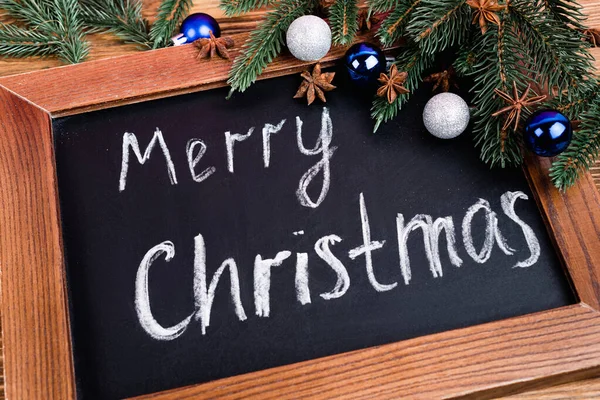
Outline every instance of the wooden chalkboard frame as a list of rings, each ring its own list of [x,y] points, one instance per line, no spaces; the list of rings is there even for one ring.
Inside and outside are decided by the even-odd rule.
[[[73,399],[76,394],[66,292],[66,283],[52,134],[52,118],[225,86],[229,62],[214,60],[194,69],[196,51],[192,45],[166,49],[0,78],[0,242],[2,325],[4,345],[6,395],[14,399],[45,398]],[[578,304],[557,309],[418,338],[149,395],[141,398],[164,399],[223,396],[241,398],[256,396],[281,399],[311,397],[400,397],[407,398],[492,397],[546,384],[581,378],[600,372],[600,197],[588,173],[564,195],[555,190],[547,176],[549,160],[530,157],[526,161],[524,169],[549,232],[579,300]],[[303,69],[307,65],[289,57],[279,57],[260,78],[267,78],[293,73]],[[328,64],[342,56],[345,48],[335,48],[323,61]],[[243,43],[247,34],[235,35],[236,43]]]

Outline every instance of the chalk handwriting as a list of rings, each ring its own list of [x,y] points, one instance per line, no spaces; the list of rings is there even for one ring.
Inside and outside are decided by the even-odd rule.
[[[301,153],[309,156],[321,154],[321,159],[303,175],[299,182],[299,185],[296,194],[301,205],[305,207],[316,208],[324,201],[330,187],[331,179],[330,161],[337,147],[330,147],[333,135],[333,126],[328,109],[324,107],[322,113],[320,136],[319,136],[313,149],[307,149],[304,145],[302,137],[302,129],[303,121],[298,117],[296,117],[297,133],[297,144]],[[322,185],[320,193],[316,201],[312,200],[307,192],[308,188],[312,181],[322,170],[323,176]]]
[[[254,264],[254,298],[256,311],[256,315],[262,317],[269,317],[270,313],[270,298],[271,276],[271,271],[272,267],[282,266],[281,265],[285,259],[290,258],[291,252],[286,250],[277,253],[274,259],[263,259],[259,253],[256,257]]]
[[[310,292],[308,284],[309,283],[308,266],[308,253],[297,253],[296,269],[295,276],[295,285],[297,298],[299,302],[303,305],[311,303],[311,299]]]
[[[379,283],[375,276],[373,265],[372,254],[373,251],[380,249],[384,246],[386,240],[380,241],[372,241],[371,238],[370,226],[363,192],[359,194],[359,203],[363,241],[363,245],[360,246],[349,251],[349,258],[354,259],[363,254],[365,255],[365,259],[367,274],[369,281],[375,290],[379,292],[383,292],[391,290],[397,286],[397,282],[390,284],[383,284]]]
[[[237,266],[233,258],[226,259],[215,273],[207,289],[206,260],[206,249],[203,236],[200,234],[195,237],[194,277],[194,285],[195,305],[197,310],[195,319],[201,321],[202,333],[206,335],[206,329],[210,324],[210,315],[215,294],[220,278],[227,267],[230,274],[230,293],[235,312],[239,320],[243,322],[247,318],[241,301],[239,276]]]
[[[153,149],[157,142],[159,143],[167,164],[167,168],[168,174],[171,184],[177,184],[177,179],[173,162],[168,148],[161,132],[157,127],[155,132],[143,155],[142,155],[136,135],[133,133],[126,132],[123,136],[122,149],[122,159],[119,183],[119,191],[121,192],[125,190],[127,177],[129,166],[129,149],[132,149],[139,163],[143,165],[147,161],[149,160]]]
[[[154,317],[151,310],[148,283],[149,273],[150,267],[156,259],[164,253],[166,262],[171,261],[175,254],[174,244],[168,240],[155,246],[148,251],[141,262],[136,275],[135,288],[135,307],[139,321],[142,327],[153,339],[166,341],[175,339],[181,335],[187,328],[194,314],[187,317],[179,323],[171,327],[164,327],[157,322]]]
[[[462,260],[458,255],[456,248],[455,234],[453,221],[451,217],[439,218],[434,221],[431,216],[423,214],[416,215],[409,223],[405,225],[403,214],[398,214],[396,218],[400,268],[405,284],[409,285],[412,275],[407,242],[411,232],[420,228],[423,234],[425,253],[429,263],[430,270],[434,278],[442,277],[443,275],[439,252],[439,236],[442,230],[446,232],[447,249],[451,263],[459,268],[462,264]]]
[[[468,210],[463,220],[462,227],[464,245],[467,252],[477,263],[485,263],[490,257],[495,241],[498,246],[505,254],[510,255],[514,254],[514,249],[510,248],[501,233],[498,227],[498,219],[496,213],[492,211],[489,202],[483,199],[479,199],[477,203],[471,206]],[[484,210],[486,217],[486,226],[484,243],[481,250],[478,253],[475,248],[471,231],[472,221],[475,215],[480,210]]]
[[[190,139],[187,143],[186,150],[188,165],[192,178],[196,182],[201,182],[203,181],[213,174],[217,169],[213,166],[209,167],[205,169],[200,173],[196,174],[195,169],[196,166],[204,155],[206,151],[207,147],[203,141],[199,139]],[[194,157],[194,150],[198,145],[200,148]]]
[[[508,217],[520,226],[522,230],[531,254],[529,258],[523,261],[519,261],[514,267],[524,268],[532,266],[538,261],[541,251],[539,242],[534,232],[529,225],[528,225],[521,219],[517,216],[514,207],[517,199],[528,200],[528,196],[521,191],[511,192],[510,191],[505,193],[501,196],[501,205],[504,212]]]
[[[323,237],[316,242],[314,247],[316,254],[332,268],[337,273],[337,280],[333,289],[329,292],[320,294],[321,298],[328,300],[338,298],[344,295],[350,286],[350,278],[346,269],[342,263],[331,251],[329,246],[341,242],[342,239],[336,235],[330,235]]]
[[[230,173],[234,173],[234,146],[235,142],[241,142],[247,140],[252,134],[254,130],[254,127],[251,127],[246,134],[233,134],[229,131],[225,132],[226,153],[228,170]]]
[[[271,152],[270,141],[271,135],[278,133],[282,128],[286,120],[284,119],[277,125],[265,124],[265,125],[262,131],[263,145],[263,157],[264,167],[268,168],[270,164],[270,158]]]
[[[272,282],[273,269],[294,267],[293,261],[285,262],[293,255],[289,249],[273,253],[273,249],[263,249],[276,255],[272,258],[265,258],[257,253],[253,263],[240,264],[240,268],[253,268],[253,288],[246,288],[240,280],[238,265],[233,257],[226,258],[211,276],[207,272],[207,251],[203,234],[197,234],[194,239],[193,283],[194,311],[174,326],[163,326],[153,315],[149,279],[153,263],[172,261],[175,256],[175,245],[170,241],[164,241],[150,248],[142,258],[136,273],[134,302],[136,314],[142,329],[153,339],[163,341],[173,340],[184,334],[192,320],[200,324],[202,334],[207,335],[215,296],[224,273],[229,273],[220,289],[229,291],[233,311],[240,322],[248,319],[242,300],[242,291],[253,289],[254,315],[268,319],[271,315],[271,285],[278,289],[294,287],[297,301],[302,307],[312,303],[310,273],[313,268],[329,268],[336,274],[331,290],[318,294],[323,301],[331,301],[343,297],[351,288],[352,281],[343,257],[349,258],[348,265],[364,256],[364,266],[349,272],[366,274],[370,287],[378,293],[401,289],[398,283],[401,279],[408,286],[413,279],[409,252],[418,251],[407,246],[411,235],[422,235],[424,252],[432,278],[443,278],[445,269],[440,252],[447,253],[446,263],[458,268],[464,264],[458,250],[476,263],[483,264],[489,260],[496,245],[505,256],[514,256],[518,248],[529,252],[514,264],[512,268],[526,268],[537,264],[541,254],[540,244],[531,226],[518,216],[515,207],[517,200],[529,200],[525,193],[518,191],[508,191],[500,196],[501,209],[506,217],[501,224],[517,224],[523,235],[512,235],[506,238],[501,231],[499,217],[486,199],[479,199],[467,209],[460,227],[456,228],[453,216],[434,217],[423,212],[408,219],[396,210],[388,216],[395,225],[396,243],[374,239],[364,193],[358,195],[358,218],[352,221],[360,222],[361,241],[346,249],[338,245],[344,240],[336,233],[313,235],[310,229],[294,230],[291,235],[298,241],[320,236],[308,252],[296,251],[294,282]],[[331,187],[331,162],[338,147],[332,145],[333,125],[328,108],[322,108],[319,136],[312,147],[307,149],[303,135],[303,121],[296,116],[295,137],[298,150],[303,155],[319,158],[299,179],[295,195],[300,206],[316,209],[323,203]],[[123,134],[119,191],[125,191],[129,171],[130,153],[134,154],[139,164],[143,165],[149,160],[156,145],[160,147],[164,157],[170,182],[173,186],[178,183],[174,164],[162,133],[158,127],[142,154],[136,134],[128,132]],[[216,166],[207,165],[203,168],[199,166],[209,148],[201,138],[188,139],[185,149],[188,167],[193,181],[200,184],[216,173]],[[262,129],[262,163],[264,168],[270,168],[272,160],[271,140],[285,128],[286,119],[282,119],[277,125],[266,123]],[[236,144],[250,139],[255,128],[251,126],[245,134],[224,132],[224,143],[228,172],[234,173]],[[395,274],[386,282],[378,280],[373,255],[386,253],[389,261],[389,253],[396,251],[398,255],[395,262],[377,265],[380,276],[383,268],[387,268],[385,275]],[[446,242],[446,252],[440,250],[440,238]],[[475,240],[480,237],[484,238],[480,248],[476,248]],[[473,223],[476,218],[483,218],[484,225]],[[462,235],[462,242],[457,241],[457,232]]]

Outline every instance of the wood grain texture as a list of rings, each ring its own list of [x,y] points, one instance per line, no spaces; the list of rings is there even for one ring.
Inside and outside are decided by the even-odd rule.
[[[28,400],[45,391],[47,398],[60,399],[72,398],[74,394],[72,365],[63,264],[62,246],[60,242],[60,233],[51,130],[51,121],[48,115],[33,105],[5,90],[0,90],[0,112],[3,116],[0,125],[0,197],[2,205],[0,209],[0,224],[3,232],[0,236],[2,320],[6,380],[12,383],[6,387],[7,398]]]
[[[63,328],[56,332],[47,332],[46,338],[38,343],[31,349],[25,348],[17,339],[26,333],[13,331],[9,328],[4,329],[3,335],[7,335],[8,349],[4,349],[9,367],[7,371],[8,377],[17,376],[21,371],[14,367],[14,360],[22,350],[31,365],[41,362],[32,357],[40,348],[53,350],[58,356],[54,358],[51,365],[45,364],[43,368],[58,368],[57,372],[47,382],[43,382],[47,389],[47,398],[71,398],[73,388],[68,386],[68,373],[71,360],[60,356],[65,353],[65,346],[69,346],[61,338],[67,337],[64,331],[67,327],[65,320]],[[15,159],[7,159],[3,156],[0,162],[2,168],[0,190],[10,187],[14,193],[5,193],[15,202],[23,200],[29,206],[35,199],[29,197],[34,190],[38,190],[54,178],[46,175],[48,174],[37,175],[34,185],[25,185],[19,184],[14,175],[8,175],[8,180],[4,179],[7,172],[13,173],[25,171],[30,175],[32,170],[43,173],[41,165],[51,162],[51,152],[47,153],[47,149],[43,149],[39,154],[30,154],[29,149],[25,149],[23,160],[17,171],[13,171]],[[4,253],[8,249],[12,249],[17,240],[26,236],[29,238],[28,246],[32,248],[39,245],[40,236],[53,236],[55,232],[41,232],[31,227],[41,223],[46,226],[44,222],[56,217],[49,214],[43,214],[43,219],[33,221],[25,215],[7,215],[6,210],[1,210],[0,224],[21,224],[29,228],[19,238],[11,237],[0,237],[0,257],[2,257],[2,299],[7,299],[6,294],[18,290],[24,290],[30,288],[32,283],[22,280],[12,280],[9,269],[5,270],[6,260]],[[524,389],[542,384],[559,383],[558,377],[556,382],[529,381],[520,383],[517,375],[512,389],[520,393],[508,398],[513,399],[561,399],[574,398],[588,399],[599,397],[600,379],[586,381],[567,384],[555,388],[539,389],[529,393],[522,393]],[[56,280],[50,279],[41,286],[42,291],[32,300],[39,303],[30,304],[7,305],[6,301],[3,301],[3,312],[13,313],[12,317],[17,316],[31,322],[39,322],[55,315],[51,311],[61,307],[56,301],[49,300],[52,293],[56,293],[58,289],[55,284]],[[192,11],[196,12],[200,11],[207,12],[217,17],[221,23],[225,34],[239,33],[253,28],[261,17],[261,12],[253,13],[246,18],[224,19],[221,12],[217,9],[218,0],[200,0],[194,5]],[[83,64],[92,63],[96,60],[122,55],[138,53],[134,46],[125,46],[109,35],[89,35],[92,46],[90,61]],[[0,60],[0,76],[43,69],[60,65],[56,60],[49,59],[43,60],[39,59],[11,60]],[[9,94],[2,92],[0,98],[2,100],[0,112],[4,114],[10,113],[15,118],[20,118],[18,114],[25,110],[30,111],[29,118],[34,121],[33,125],[42,123],[45,114],[19,99],[15,99]],[[195,62],[191,46],[183,46],[188,48],[182,50],[179,61],[186,64],[171,65],[170,69],[163,69],[161,77],[175,81],[183,70],[176,65],[187,65],[191,62]],[[580,2],[589,16],[588,25],[592,27],[600,27],[600,0],[581,0]],[[588,293],[583,297],[586,302],[591,303],[593,299],[597,299],[598,289],[591,285],[584,289],[586,277],[597,273],[595,268],[574,276],[573,280],[577,284],[578,280],[583,293]],[[161,60],[160,50],[146,53],[149,63],[137,66],[140,75],[140,79],[153,74],[154,58]],[[27,132],[24,126],[18,131],[14,131],[11,143],[23,146],[36,139],[31,136],[31,132]],[[8,394],[13,399],[29,398],[34,386],[29,387],[23,383],[14,391],[10,390]],[[52,262],[60,259],[60,248],[49,248],[45,241],[46,246],[42,248],[47,256],[48,265],[57,265]],[[146,17],[152,20],[160,0],[144,0],[144,10]],[[35,207],[43,209],[55,204],[50,193],[46,192],[48,196],[35,203]],[[372,366],[368,367],[361,364],[361,368],[366,368],[370,371],[368,376],[374,379],[379,374],[387,378],[387,371],[382,371]],[[32,315],[31,310],[38,307],[40,304],[51,312],[48,314]],[[190,91],[195,89],[183,85],[179,86],[174,81],[173,93]],[[400,377],[405,380],[402,384],[407,384],[406,378],[412,381],[409,372],[395,371],[393,377]],[[40,280],[36,285],[44,280],[38,272],[34,273],[28,268],[28,278]],[[600,164],[591,171],[600,188]],[[441,369],[437,373],[433,371],[428,376],[441,379],[447,378]],[[592,53],[596,58],[596,64],[600,69],[600,49],[593,49]],[[33,375],[24,377],[23,382],[29,380],[39,383],[40,376]],[[79,82],[81,86],[86,86],[88,82],[93,82],[95,75],[90,74],[87,82],[83,81]],[[23,254],[14,259],[19,262],[25,262],[28,254]],[[320,390],[317,386],[313,392],[321,397],[328,397],[326,391],[322,396]],[[57,81],[50,81],[45,84],[50,89],[56,85]],[[120,101],[114,97],[106,99],[107,104]],[[585,202],[590,194],[588,190],[579,201]],[[382,349],[376,348],[368,350],[371,356]],[[67,73],[60,84],[69,83],[69,77]],[[373,383],[369,393],[379,393]],[[597,221],[593,220],[588,224],[595,229]],[[127,101],[139,101],[135,96],[130,96]],[[0,132],[6,136],[5,127],[0,125]],[[289,366],[289,374],[294,373],[295,366]],[[415,383],[423,387],[430,386],[420,381]],[[72,94],[76,96],[80,89],[76,86]],[[462,383],[460,375],[455,382],[457,386]],[[12,103],[5,102],[4,95],[11,99]],[[186,389],[185,395],[192,395],[191,389]],[[500,395],[494,392],[488,392],[490,397]],[[585,255],[574,249],[579,256],[585,259]],[[406,356],[406,349],[397,349],[402,351],[401,356]],[[476,373],[477,368],[471,365],[471,372]],[[106,61],[106,68],[110,68],[111,61]],[[556,347],[564,347],[562,343],[556,342]],[[310,390],[310,384],[305,384],[305,390]],[[410,343],[421,343],[418,338]],[[287,388],[288,395],[294,387]],[[254,388],[254,398],[259,393]],[[235,393],[231,393],[232,397],[240,397]],[[453,360],[454,365],[460,364],[457,360]],[[589,182],[589,177],[587,177],[588,182],[583,182],[586,186]],[[195,74],[203,73],[198,69]],[[276,73],[285,73],[284,69]],[[125,74],[116,74],[117,78]],[[59,106],[54,112],[60,112]],[[48,204],[40,204],[44,200]],[[341,362],[333,360],[333,364]],[[2,144],[0,150],[7,144]],[[41,260],[26,260],[37,262]],[[229,390],[224,386],[223,391]],[[36,82],[36,84],[43,84],[43,82]],[[12,81],[18,83],[19,79]],[[63,110],[69,108],[68,104]],[[7,198],[2,194],[2,199]],[[559,204],[561,199],[556,199]],[[597,321],[594,326],[599,326]],[[10,169],[6,168],[10,163]],[[595,373],[592,369],[589,373]],[[212,61],[218,63],[222,61]],[[0,357],[0,362],[4,361]],[[243,390],[248,390],[245,386]],[[594,352],[598,350],[594,348]],[[390,364],[386,363],[386,367]],[[356,392],[360,394],[364,392]]]
[[[557,400],[562,399],[567,400],[587,400],[600,398],[600,379],[596,378],[597,379],[585,379],[565,384],[558,385],[545,388],[537,389],[519,393],[514,395],[503,397],[506,400]]]
[[[477,399],[492,398],[497,394],[495,387],[504,386],[502,391],[522,389],[536,384],[536,380],[582,370],[590,374],[598,372],[600,351],[600,314],[585,306],[576,305],[555,310],[428,336],[372,348],[230,378],[192,387],[184,388],[137,398],[155,400],[201,398],[215,398],[240,399],[253,398],[285,400],[302,398],[325,399],[398,398],[431,399],[472,396]]]
[[[545,216],[550,235],[559,249],[569,273],[570,278],[581,301],[589,305],[596,310],[600,310],[600,236],[600,195],[589,174],[584,174],[573,187],[564,193],[559,192],[553,185],[548,176],[548,171],[551,165],[551,160],[547,158],[541,158],[528,154],[526,158],[525,169],[530,185],[540,208]],[[581,213],[585,213],[587,217],[583,218]]]
[[[55,116],[62,116],[90,110],[125,104],[167,96],[206,90],[226,85],[226,79],[231,63],[225,60],[219,59],[196,61],[197,48],[191,44],[177,47],[169,48],[83,63],[46,70],[0,78],[1,85],[17,93]],[[296,59],[291,56],[278,57],[259,78],[264,79],[303,70],[310,64]],[[346,47],[336,47],[322,61],[323,66],[333,62],[344,54]],[[247,37],[247,33],[232,35],[236,43],[241,44]],[[61,89],[66,95],[56,96],[57,82],[60,82]],[[197,65],[197,68],[180,68],[179,65]],[[232,52],[234,57],[239,53],[239,44]]]

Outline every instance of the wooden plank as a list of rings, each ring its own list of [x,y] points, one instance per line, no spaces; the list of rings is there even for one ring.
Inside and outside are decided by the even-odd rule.
[[[600,398],[600,378],[594,379],[586,379],[579,381],[559,385],[546,388],[537,389],[505,397],[502,399],[509,400],[555,400],[559,399],[578,400],[587,400]]]
[[[0,78],[0,85],[26,98],[55,117],[169,96],[226,86],[226,81],[231,62],[219,59],[197,61],[196,57],[198,49],[191,45],[177,47],[94,61],[46,70]],[[312,64],[300,61],[288,54],[275,59],[258,79],[265,79],[302,71]],[[331,65],[343,55],[347,47],[338,46],[332,49],[321,61],[323,66]],[[236,43],[243,43],[247,37],[247,33],[232,35]],[[60,91],[66,95],[57,96],[57,81],[61,84]],[[239,45],[231,52],[235,57],[239,52]],[[363,36],[358,40],[368,40],[372,36]],[[180,65],[194,66],[198,67],[173,67]]]
[[[578,182],[565,193],[558,192],[548,177],[547,172],[551,165],[551,159],[538,157],[528,154],[526,158],[525,170],[533,192],[546,220],[549,233],[560,251],[568,270],[570,278],[581,301],[589,305],[595,309],[600,310],[600,289],[597,285],[600,280],[600,258],[596,255],[600,254],[600,195],[589,174],[584,174]]]
[[[7,388],[7,397],[14,399],[43,398],[66,399],[74,397],[72,357],[67,312],[66,289],[63,270],[63,257],[60,230],[50,118],[46,113],[5,90],[0,90],[0,112],[3,116],[0,126],[0,200],[0,225],[8,234],[0,234],[0,258],[2,262],[1,292],[2,298],[2,321],[6,378],[12,383]]]
[[[600,351],[600,314],[584,306],[576,305],[559,309],[414,339],[286,366],[151,395],[141,396],[137,399],[160,400],[190,398],[215,398],[240,399],[253,398],[286,400],[301,398],[324,399],[334,398],[349,399],[374,398],[407,398],[434,399],[477,394],[476,399],[490,398],[498,395],[496,388],[503,385],[502,391],[522,389],[537,385],[536,381],[584,369],[587,375],[598,372]]]

